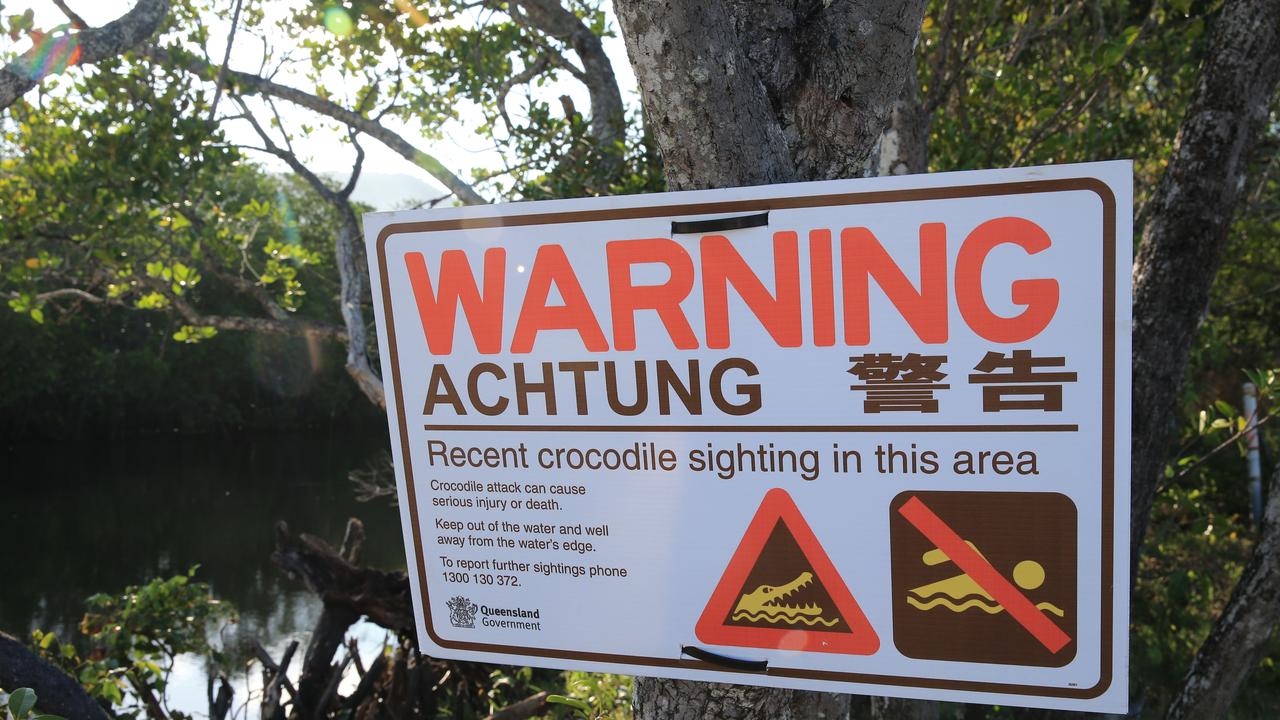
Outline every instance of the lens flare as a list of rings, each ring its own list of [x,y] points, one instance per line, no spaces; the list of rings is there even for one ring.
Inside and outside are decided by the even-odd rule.
[[[78,38],[73,34],[48,35],[34,31],[31,36],[35,46],[16,64],[29,79],[37,81],[51,74],[60,74],[78,62],[81,52]]]
[[[421,27],[427,24],[428,20],[426,16],[419,10],[408,0],[394,0],[394,3],[401,12],[408,14],[410,23],[415,27]]]
[[[298,245],[300,242],[300,235],[297,217],[286,195],[281,191],[277,189],[276,196],[277,203],[281,211],[282,229],[285,242],[291,245]]]
[[[323,15],[323,22],[327,30],[339,37],[347,37],[354,31],[354,22],[351,16],[345,8],[338,6],[332,5],[325,8]]]

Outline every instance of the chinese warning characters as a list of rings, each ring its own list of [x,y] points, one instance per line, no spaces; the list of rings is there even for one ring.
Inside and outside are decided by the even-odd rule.
[[[938,413],[939,407],[938,392],[947,390],[952,386],[944,381],[948,375],[942,368],[949,358],[945,355],[927,355],[912,352],[902,355],[887,353],[868,353],[849,358],[852,365],[848,372],[866,384],[849,386],[852,391],[866,393],[862,409],[867,413],[900,412]],[[1077,373],[1060,371],[1036,371],[1043,368],[1057,368],[1066,365],[1066,357],[1035,357],[1030,349],[1015,349],[1007,355],[997,351],[989,351],[977,362],[968,378],[969,383],[983,385],[982,412],[993,413],[1009,410],[1038,410],[1048,412],[1060,412],[1062,408],[1063,384],[1077,382]]]

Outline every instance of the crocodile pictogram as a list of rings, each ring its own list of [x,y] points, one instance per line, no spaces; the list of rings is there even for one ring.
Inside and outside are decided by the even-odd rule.
[[[810,626],[821,625],[831,627],[841,621],[837,618],[829,619],[822,617],[824,609],[815,603],[808,603],[804,605],[790,605],[782,602],[787,598],[813,582],[814,577],[811,572],[803,571],[791,582],[778,586],[763,584],[753,591],[742,595],[735,606],[731,618],[736,621],[765,622],[773,624],[784,623],[792,625],[803,623]]]

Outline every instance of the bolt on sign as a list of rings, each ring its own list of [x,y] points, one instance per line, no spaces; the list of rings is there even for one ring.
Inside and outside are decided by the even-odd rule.
[[[830,691],[1119,713],[1127,710],[1130,346],[1131,164],[1103,163],[370,214],[365,227],[402,518],[421,649],[437,657]]]

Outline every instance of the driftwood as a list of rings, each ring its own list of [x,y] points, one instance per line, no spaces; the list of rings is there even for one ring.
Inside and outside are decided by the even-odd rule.
[[[39,709],[44,712],[59,715],[72,720],[108,720],[108,715],[98,703],[88,695],[77,681],[58,667],[37,655],[21,642],[9,635],[0,632],[0,687],[10,690],[28,686],[37,694]]]
[[[322,601],[324,606],[304,655],[302,674],[295,688],[284,675],[298,645],[291,645],[277,664],[259,644],[255,651],[264,668],[263,720],[282,720],[287,716],[293,720],[313,720],[340,715],[358,720],[435,718],[440,712],[439,703],[447,689],[454,715],[472,715],[487,703],[485,693],[491,668],[483,664],[436,660],[419,653],[414,642],[415,624],[408,580],[403,572],[386,572],[358,565],[365,537],[362,523],[354,518],[348,521],[344,538],[338,549],[317,537],[304,534],[293,536],[285,523],[277,524],[273,563],[290,576],[302,580]],[[345,643],[346,630],[362,616],[399,636],[393,653],[381,653],[364,669],[355,642]],[[524,720],[547,709],[546,693],[539,693],[492,714],[487,720]],[[344,673],[353,666],[361,680],[348,698],[337,693]],[[335,663],[335,655],[345,646],[346,654]],[[282,701],[282,690],[289,693],[290,701]]]
[[[234,690],[227,680],[224,674],[217,675],[218,689],[214,691],[215,680],[211,677],[208,682],[207,693],[209,705],[209,720],[224,720],[230,711],[234,695]]]
[[[263,693],[260,705],[260,716],[262,720],[283,720],[282,689],[287,689],[292,699],[299,693],[287,676],[287,670],[299,645],[297,641],[291,642],[287,647],[279,663],[275,662],[260,643],[255,641],[254,647],[255,654],[263,666]]]
[[[274,564],[292,577],[301,578],[322,600],[327,608],[345,608],[355,614],[352,622],[362,616],[384,628],[405,636],[414,636],[414,618],[408,579],[403,572],[388,572],[360,567],[341,555],[322,539],[306,534],[291,536],[286,524],[278,523],[276,529],[276,547],[271,557]],[[348,522],[347,541],[357,554],[364,537],[363,525],[355,518]]]
[[[496,712],[487,717],[486,720],[525,720],[534,715],[544,712],[548,706],[547,698],[550,694],[544,691],[536,694]]]

